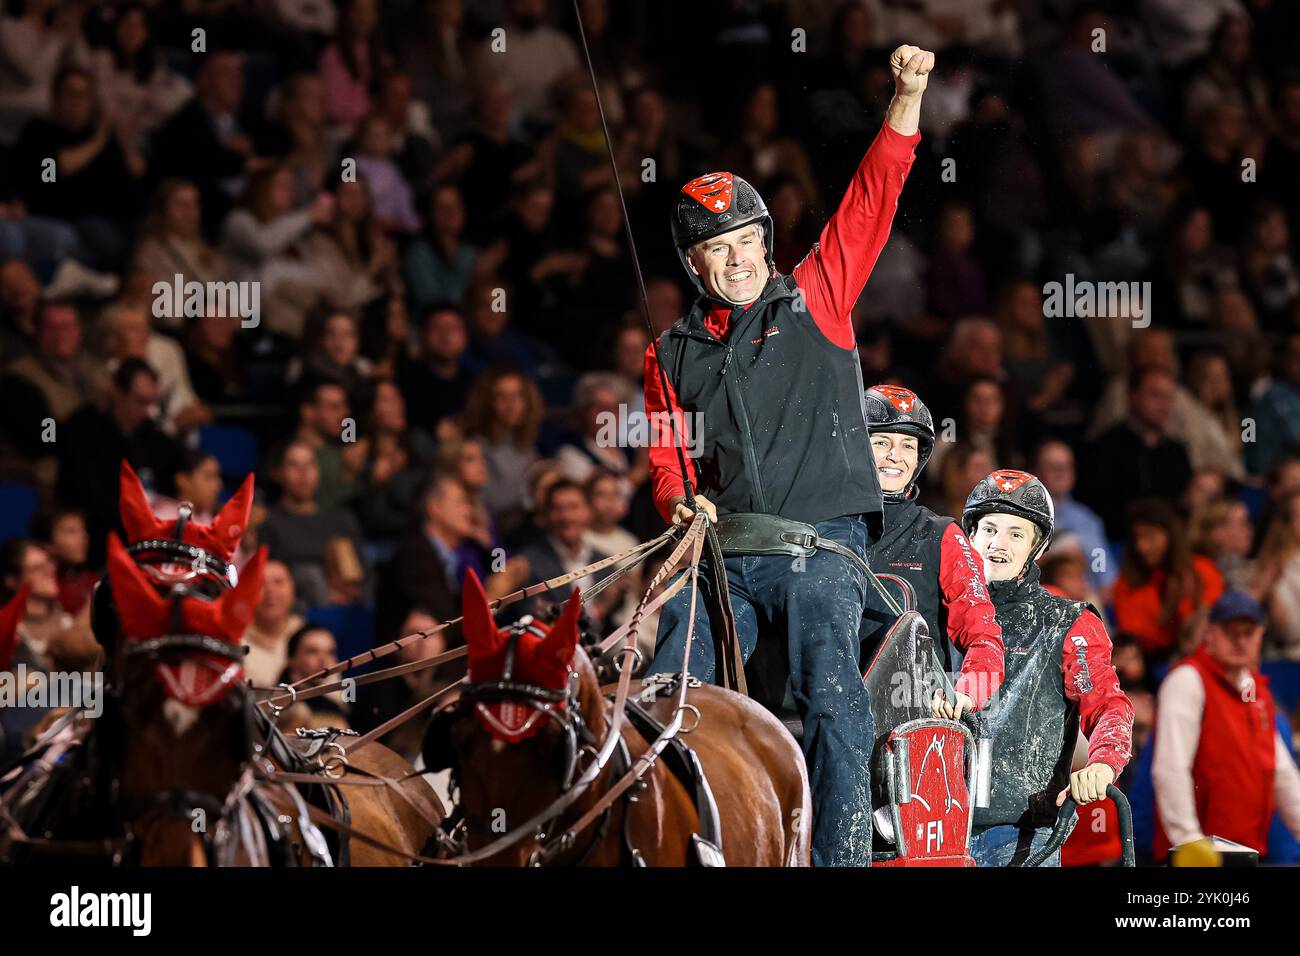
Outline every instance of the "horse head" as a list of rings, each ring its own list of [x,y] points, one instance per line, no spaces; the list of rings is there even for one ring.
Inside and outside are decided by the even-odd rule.
[[[121,770],[120,801],[125,823],[140,841],[143,864],[186,865],[204,861],[220,835],[231,794],[245,777],[253,740],[251,701],[244,682],[242,638],[260,598],[266,551],[262,548],[246,567],[238,583],[214,598],[180,580],[169,584],[137,560],[114,534],[109,539],[108,578],[124,641],[120,648]]]
[[[161,592],[166,593],[174,586],[182,586],[194,594],[214,598],[237,583],[238,575],[231,562],[247,524],[253,501],[254,475],[248,475],[236,493],[223,506],[208,525],[193,521],[191,506],[182,502],[176,519],[160,519],[154,515],[147,495],[138,477],[127,461],[123,459],[120,470],[120,516],[126,536],[126,553],[138,564]],[[115,652],[122,641],[120,622],[110,587],[97,587],[92,598],[91,626],[96,638],[108,653],[112,665],[116,665]]]
[[[154,514],[142,485],[128,462],[123,460],[120,473],[120,513],[128,544],[128,552],[156,578],[166,584],[186,582],[213,595],[235,584],[237,577],[230,563],[248,522],[253,501],[254,475],[249,474],[236,492],[219,510],[210,524],[200,524],[192,520],[192,507],[182,502],[177,519],[160,519]]]
[[[605,731],[604,704],[594,666],[579,645],[580,593],[575,589],[558,619],[548,626],[526,617],[503,629],[496,625],[478,577],[469,571],[463,586],[463,631],[467,645],[468,671],[466,685],[457,704],[437,714],[426,737],[425,756],[429,767],[452,766],[456,779],[470,850],[487,844],[509,829],[543,810],[571,785],[577,773],[582,749],[601,745]],[[531,836],[493,859],[522,864],[537,842]]]

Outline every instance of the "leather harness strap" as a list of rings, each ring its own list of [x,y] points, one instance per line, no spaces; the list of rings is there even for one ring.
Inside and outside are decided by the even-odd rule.
[[[436,829],[440,827],[440,822],[433,819],[425,809],[420,807],[411,796],[402,789],[399,782],[389,777],[349,765],[347,775],[337,778],[326,780],[316,774],[287,771],[283,771],[277,768],[258,767],[259,776],[268,781],[317,785],[327,784],[333,786],[357,786],[375,788],[384,787],[395,793],[406,803],[427,823]]]
[[[651,769],[663,750],[681,729],[682,714],[686,709],[686,690],[689,682],[683,680],[671,723],[651,742],[648,750],[637,758],[633,765],[579,820],[560,835],[554,845],[563,846],[589,825]],[[696,602],[698,595],[698,576],[703,536],[700,532],[701,524],[708,529],[708,518],[698,512],[687,534],[652,582],[645,596],[676,568],[683,545],[693,542],[690,573],[693,583],[684,651],[683,672],[686,674],[694,628]],[[621,732],[621,725],[625,719],[631,668],[624,666],[614,701],[614,718],[608,733]],[[629,638],[633,641],[646,602],[644,597],[634,616]]]
[[[858,569],[877,592],[885,606],[896,616],[901,616],[904,611],[863,558],[852,550],[830,539],[819,536],[813,525],[776,515],[760,513],[733,513],[719,516],[716,530],[723,555],[788,555],[798,557],[809,557],[818,549],[829,551],[842,556]]]
[[[718,597],[715,606],[717,621],[711,622],[711,630],[715,646],[715,657],[722,686],[748,697],[744,665],[744,658],[736,624],[734,610],[731,603],[723,550],[716,530],[711,524],[707,529],[705,542],[709,557],[707,568],[712,593]]]
[[[279,702],[293,703],[307,700],[350,687],[361,686],[435,667],[466,656],[466,648],[462,646],[432,657],[375,671],[352,678],[348,678],[303,689],[284,690],[285,685],[275,688],[252,686],[252,691],[272,695],[258,703],[268,703],[272,711],[283,709]]]
[[[668,749],[664,751],[664,764],[684,787],[695,806],[699,820],[698,835],[720,853],[722,849],[722,829],[719,811],[706,775],[697,755],[680,737],[673,737]],[[627,705],[632,724],[646,739],[653,739],[664,732],[664,726],[635,700],[629,700]],[[672,687],[660,687],[661,693],[671,693]],[[678,674],[677,680],[684,680]]]
[[[603,657],[625,640],[627,633],[631,627],[631,620],[621,626],[588,651],[593,660]],[[689,575],[683,575],[664,588],[662,592],[646,605],[644,614],[648,615],[656,611],[659,607],[678,593],[689,582]]]
[[[458,680],[441,688],[428,697],[372,729],[365,734],[350,739],[344,746],[345,752],[350,752],[378,739],[396,727],[430,707],[451,690],[461,685],[464,680]]]

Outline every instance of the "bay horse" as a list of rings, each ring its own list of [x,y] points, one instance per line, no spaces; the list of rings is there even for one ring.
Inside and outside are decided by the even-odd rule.
[[[180,593],[162,595],[114,535],[109,544],[109,581],[126,640],[122,646],[121,719],[123,738],[119,801],[137,844],[140,865],[195,866],[293,862],[306,864],[322,859],[321,841],[300,798],[284,786],[259,783],[251,765],[255,743],[265,742],[268,723],[259,721],[242,671],[239,639],[250,622],[259,597],[266,552],[264,548],[248,563],[237,585],[211,601]],[[321,782],[345,787],[351,827],[382,844],[415,856],[423,849],[443,815],[435,793],[421,778],[401,779],[414,771],[410,764],[380,744],[371,743],[348,753],[347,773]],[[348,847],[352,866],[407,865],[408,858],[357,840]],[[392,780],[407,795],[405,799],[385,787],[348,787],[348,773]],[[288,817],[292,827],[275,826]]]
[[[312,817],[328,826],[335,819],[383,848],[340,835],[337,855],[358,866],[405,865],[429,843],[445,813],[435,793],[406,760],[376,742],[348,751],[338,777],[317,776],[304,787],[274,779],[274,770],[311,771],[259,707],[243,677],[241,638],[258,602],[266,553],[260,551],[237,576],[230,565],[252,505],[253,475],[207,525],[192,522],[184,504],[176,521],[156,519],[134,471],[122,462],[122,517],[130,545],[110,537],[108,577],[96,587],[92,620],[96,636],[109,655],[109,690],[101,718],[75,721],[47,743],[62,759],[43,761],[38,753],[2,794],[8,814],[17,811],[28,833],[48,833],[48,838],[26,839],[18,852],[37,858],[70,854],[120,865],[306,865],[335,862]],[[309,806],[303,795],[325,794],[331,814]]]
[[[684,866],[701,860],[694,837],[705,828],[705,810],[693,789],[660,759],[597,820],[555,850],[544,841],[594,810],[629,765],[650,748],[649,732],[625,722],[620,727],[622,760],[609,762],[583,793],[540,828],[493,853],[490,846],[522,823],[543,816],[572,787],[582,756],[602,751],[608,742],[614,709],[577,637],[581,597],[576,588],[557,621],[548,628],[525,619],[511,628],[497,628],[477,576],[471,570],[463,585],[463,626],[468,652],[468,678],[458,703],[435,714],[426,737],[425,760],[430,769],[450,765],[459,795],[457,813],[471,861],[500,866],[545,862],[549,864]],[[685,700],[697,717],[685,738],[703,770],[721,826],[721,858],[730,866],[808,866],[812,800],[801,748],[774,716],[745,696],[714,686],[691,686]],[[646,707],[662,724],[671,721],[676,702],[662,699]]]
[[[224,600],[221,590],[230,580],[229,564],[250,517],[254,484],[252,473],[207,526],[188,521],[184,505],[177,521],[157,519],[134,471],[123,461],[120,481],[122,522],[133,547],[135,563],[150,571],[155,584],[164,587],[197,583],[196,593],[212,595],[211,580],[219,581],[216,600]],[[347,826],[385,846],[414,856],[423,849],[446,814],[435,793],[409,762],[377,741],[347,751],[345,764],[335,763],[342,775],[328,781],[335,787],[335,813],[346,802]],[[239,766],[243,768],[254,749],[276,769],[294,771],[296,760],[277,729],[254,706],[240,670],[235,709],[243,715],[242,726],[236,715],[212,716],[213,727],[198,729],[212,738],[205,751],[205,775],[218,774],[228,793],[240,778],[231,762],[220,757],[223,740],[227,754],[244,757]],[[278,812],[294,819],[293,839],[302,863],[313,859],[302,830],[311,828],[291,785],[260,787],[254,799],[264,797]],[[408,866],[409,857],[340,835],[340,845],[346,840],[348,861],[355,866]],[[157,699],[157,686],[143,706],[152,719],[140,729],[156,749],[176,748],[178,741],[157,739],[162,727],[156,716],[177,706]],[[175,787],[178,779],[162,780],[145,778],[132,784],[162,792]],[[258,599],[238,602],[239,614],[251,616]],[[180,843],[193,858],[196,842],[182,833]],[[244,627],[224,636],[237,647]],[[386,781],[387,786],[350,785],[362,776],[366,782]],[[228,743],[242,732],[247,742],[232,748]],[[183,773],[183,768],[174,764],[167,774]],[[168,541],[191,548],[168,547]],[[174,698],[174,687],[163,687]]]

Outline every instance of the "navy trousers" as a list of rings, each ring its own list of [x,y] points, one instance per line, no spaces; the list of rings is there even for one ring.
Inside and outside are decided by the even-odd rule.
[[[869,758],[874,737],[871,714],[859,669],[859,628],[870,588],[862,571],[842,555],[820,550],[806,558],[782,555],[731,556],[724,563],[743,656],[747,661],[760,641],[783,641],[788,655],[791,690],[804,727],[802,745],[808,767],[813,801],[812,857],[817,866],[869,866],[872,836]],[[663,605],[652,673],[682,671],[691,594],[689,585]],[[717,683],[714,650],[705,598],[713,600],[702,574],[687,672],[704,682]],[[818,535],[835,541],[865,558],[868,529],[858,517],[839,517],[816,524]]]

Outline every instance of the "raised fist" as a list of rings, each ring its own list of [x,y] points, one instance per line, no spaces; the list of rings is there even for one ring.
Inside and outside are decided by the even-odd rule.
[[[895,81],[896,93],[900,95],[921,95],[926,88],[929,74],[935,65],[935,54],[911,45],[901,45],[890,56],[890,67]]]

